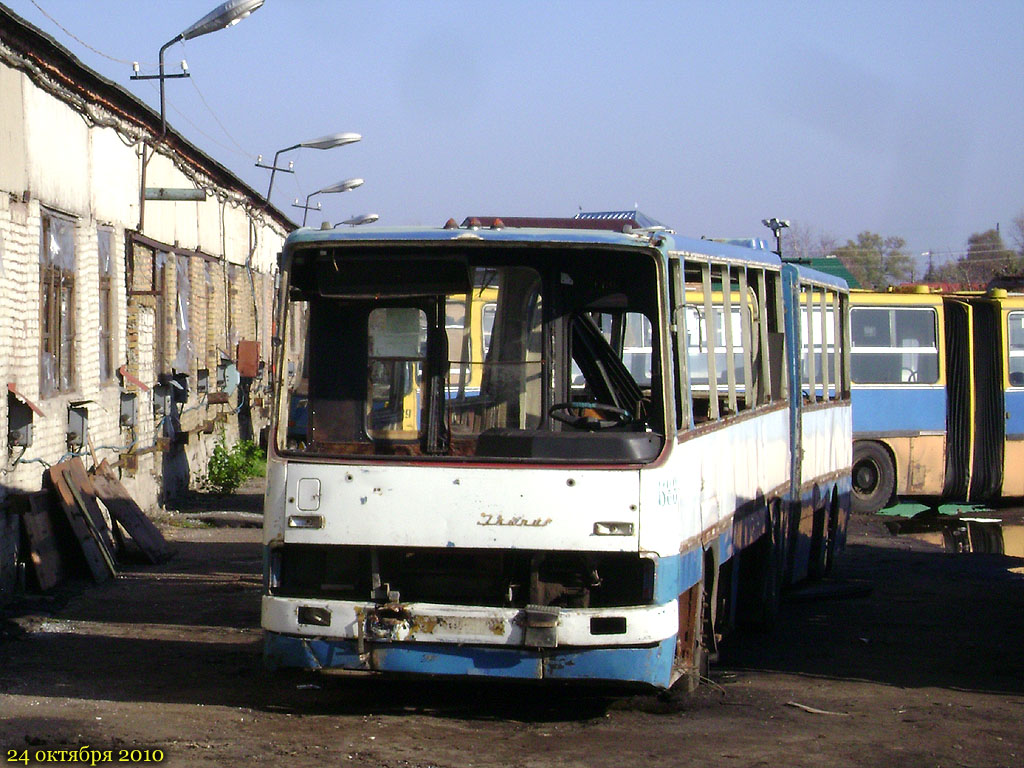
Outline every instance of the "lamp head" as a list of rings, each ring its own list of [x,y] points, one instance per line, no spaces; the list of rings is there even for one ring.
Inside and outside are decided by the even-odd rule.
[[[351,178],[337,183],[333,185],[320,189],[319,192],[325,194],[344,192],[358,187],[364,184],[364,180],[360,178]]]
[[[787,220],[781,220],[775,217],[762,220],[762,224],[772,230],[777,235],[781,230],[790,226],[790,222]]]
[[[348,133],[337,133],[300,143],[299,146],[304,148],[327,149],[357,142],[362,138],[360,134],[347,132]]]
[[[379,215],[375,213],[368,213],[355,216],[345,220],[341,224],[352,226],[355,226],[372,223],[379,219]]]
[[[249,15],[263,5],[264,0],[227,0],[180,34],[181,40],[189,40],[234,25]]]

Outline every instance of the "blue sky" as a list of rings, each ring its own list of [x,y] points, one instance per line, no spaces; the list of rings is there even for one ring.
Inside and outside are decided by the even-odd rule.
[[[469,215],[572,215],[578,210],[638,208],[689,236],[766,237],[761,219],[774,215],[844,242],[864,230],[904,237],[911,252],[962,253],[969,234],[999,225],[1010,245],[1012,219],[1024,209],[1024,2],[678,2],[381,0],[266,0],[263,7],[234,27],[168,48],[168,70],[186,57],[193,79],[167,82],[168,120],[173,127],[262,192],[269,173],[254,166],[256,156],[337,130],[360,132],[363,142],[327,151],[297,150],[281,157],[295,162],[295,175],[277,175],[272,201],[301,220],[291,200],[350,176],[366,178],[359,190],[321,197],[324,214],[310,213],[313,225],[372,210],[382,223],[437,225]],[[0,0],[69,49],[83,62],[159,107],[156,84],[129,80],[133,60],[152,73],[160,46],[219,4],[215,0]]]

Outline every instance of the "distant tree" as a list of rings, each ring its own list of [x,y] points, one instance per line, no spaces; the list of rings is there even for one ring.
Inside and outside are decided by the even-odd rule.
[[[939,265],[931,265],[924,276],[924,282],[929,283],[939,283],[960,286],[966,285],[969,281],[965,266],[965,261],[961,259],[953,259]]]
[[[1024,209],[1013,219],[1013,237],[1019,259],[1018,270],[1024,267]]]
[[[882,290],[890,285],[903,282],[910,278],[912,267],[911,257],[904,251],[906,243],[901,237],[884,237],[878,234],[866,231],[859,234],[856,241],[848,240],[846,245],[834,249],[834,253],[839,257],[863,288]]]
[[[790,227],[784,231],[782,246],[785,258],[790,259],[809,260],[823,257],[835,253],[836,241],[834,237],[825,233],[817,233],[812,228],[793,221]]]
[[[984,232],[971,234],[968,239],[966,255],[963,257],[961,267],[969,283],[976,286],[985,286],[994,276],[1012,274],[1017,269],[1019,260],[1018,254],[1006,248],[998,229],[991,229]]]

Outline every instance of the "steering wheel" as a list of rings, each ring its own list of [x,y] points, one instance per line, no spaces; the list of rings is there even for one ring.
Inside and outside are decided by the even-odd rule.
[[[552,419],[566,424],[575,428],[595,430],[632,423],[635,419],[628,410],[602,403],[585,401],[570,401],[552,405],[549,409],[548,414]]]

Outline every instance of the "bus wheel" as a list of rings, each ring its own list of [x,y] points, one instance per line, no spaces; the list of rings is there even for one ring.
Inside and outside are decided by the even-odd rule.
[[[859,441],[854,444],[853,451],[852,486],[852,510],[858,513],[875,513],[887,504],[892,497],[895,485],[895,468],[888,452],[880,443],[869,441]]]

